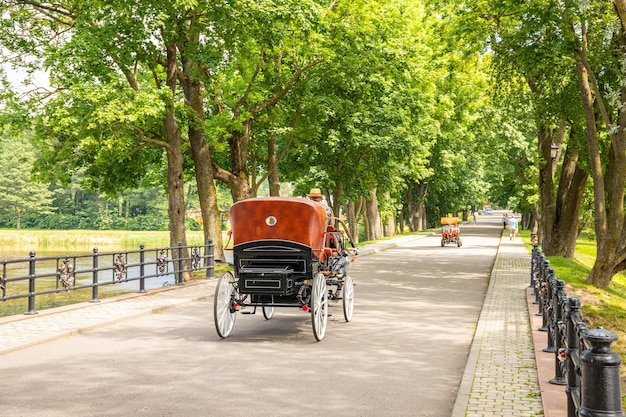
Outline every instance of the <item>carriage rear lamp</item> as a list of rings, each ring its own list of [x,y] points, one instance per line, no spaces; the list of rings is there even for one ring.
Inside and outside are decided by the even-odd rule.
[[[309,309],[308,305],[304,305],[300,308],[305,312],[308,312],[309,310]]]

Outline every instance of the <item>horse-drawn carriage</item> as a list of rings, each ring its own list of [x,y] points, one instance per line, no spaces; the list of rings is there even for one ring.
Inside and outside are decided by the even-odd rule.
[[[457,217],[441,217],[442,230],[442,234],[441,245],[443,247],[448,244],[454,244],[458,247],[462,247],[462,242],[460,236],[460,230],[458,224],[459,221]]]
[[[233,205],[230,212],[233,240],[233,259],[234,275],[228,272],[222,275],[217,284],[214,302],[214,316],[217,333],[222,338],[229,337],[233,328],[237,312],[255,314],[258,306],[262,310],[264,318],[268,320],[272,318],[276,307],[295,307],[311,315],[313,334],[318,341],[323,339],[327,326],[329,299],[335,301],[342,300],[344,319],[349,322],[352,318],[354,302],[354,284],[346,270],[357,254],[344,223],[327,215],[323,204],[301,198],[265,197],[240,201]],[[335,230],[334,225],[342,225],[343,231]],[[351,250],[346,247],[347,242],[353,245]]]

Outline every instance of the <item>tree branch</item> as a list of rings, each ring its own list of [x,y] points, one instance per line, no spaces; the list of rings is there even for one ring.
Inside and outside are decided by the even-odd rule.
[[[298,69],[280,92],[266,100],[252,109],[251,108],[251,113],[254,115],[275,104],[279,101],[288,93],[295,83],[300,77],[302,73],[313,67],[318,65],[323,62],[323,58],[318,60],[314,61],[309,64]]]
[[[29,6],[36,10],[40,11],[43,15],[57,22],[67,26],[73,26],[73,22],[62,19],[57,16],[63,16],[72,19],[76,19],[76,15],[69,10],[59,7],[55,7],[38,2],[29,0],[16,0],[14,5],[21,6]]]
[[[171,146],[165,141],[150,138],[145,136],[145,132],[141,129],[138,127],[134,126],[133,129],[138,135],[140,140],[145,143],[148,144],[159,146],[166,148],[168,148]]]
[[[240,113],[240,108],[248,97],[253,85],[257,78],[261,68],[261,64],[259,63],[256,68],[254,73],[249,82],[246,90],[243,95],[235,104],[234,109],[234,113],[236,119]]]

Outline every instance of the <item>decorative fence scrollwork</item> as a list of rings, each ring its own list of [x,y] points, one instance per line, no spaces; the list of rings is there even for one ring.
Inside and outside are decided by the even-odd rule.
[[[69,258],[64,258],[58,268],[58,279],[64,288],[68,288],[74,285],[75,281],[75,276],[74,267],[71,263]]]
[[[168,258],[164,250],[161,250],[157,258],[157,266],[159,273],[163,274],[167,271],[168,263]]]
[[[194,271],[198,270],[200,266],[200,262],[201,258],[199,248],[195,247],[194,247],[191,252],[190,259],[191,257],[191,266],[193,271]]]
[[[127,267],[127,262],[123,255],[120,253],[115,257],[113,270],[114,276],[114,278],[118,280],[118,281],[123,279],[126,277]]]

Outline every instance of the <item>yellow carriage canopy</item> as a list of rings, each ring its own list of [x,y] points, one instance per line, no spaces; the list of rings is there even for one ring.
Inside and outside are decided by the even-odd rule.
[[[441,220],[441,224],[444,225],[457,225],[459,221],[458,217],[442,217]]]

